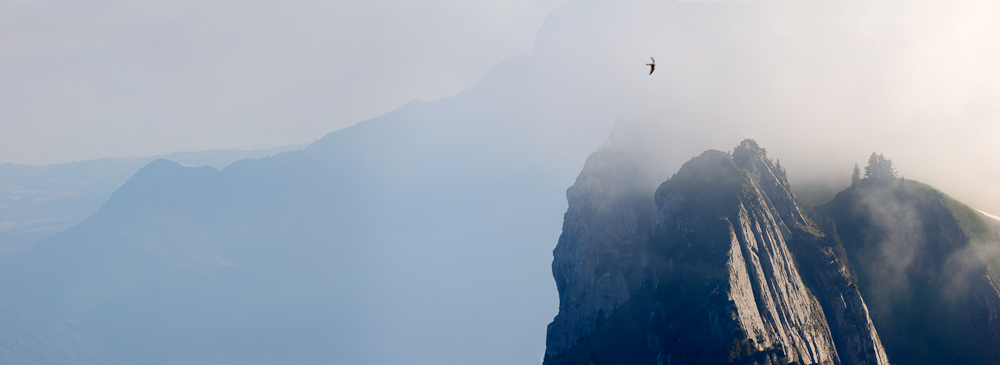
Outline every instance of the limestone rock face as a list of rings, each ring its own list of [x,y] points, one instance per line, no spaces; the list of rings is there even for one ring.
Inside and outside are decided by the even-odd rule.
[[[801,239],[794,240],[793,249],[803,271],[803,275],[811,280],[807,284],[818,298],[823,308],[837,348],[838,354],[843,364],[876,364],[885,365],[889,364],[886,353],[872,320],[867,306],[858,289],[857,284],[849,274],[849,270],[845,262],[832,253],[829,247],[813,240]]]
[[[773,164],[766,156],[766,151],[751,140],[744,140],[733,152],[733,160],[751,175],[765,194],[793,237],[790,241],[795,249],[794,255],[808,273],[803,274],[812,279],[811,288],[823,307],[842,364],[889,364],[884,348],[869,314],[867,306],[854,281],[849,275],[846,263],[831,252],[829,248],[801,229],[806,223],[792,193],[783,169]]]
[[[674,178],[664,183],[656,192],[656,200],[661,211],[658,232],[650,244],[667,248],[666,257],[668,261],[685,261],[685,272],[673,271],[661,276],[670,281],[680,281],[685,286],[702,284],[712,288],[712,292],[724,292],[727,305],[712,302],[719,299],[707,297],[708,318],[718,318],[714,337],[723,344],[736,340],[748,356],[769,352],[777,360],[817,363],[838,361],[836,349],[820,304],[803,283],[786,241],[792,238],[784,221],[764,189],[758,176],[741,167],[726,153],[709,151],[685,165]],[[721,228],[728,240],[690,240],[699,236],[694,232]],[[744,156],[746,166],[769,167],[762,154]],[[690,273],[699,267],[710,268],[705,283],[696,282]],[[769,185],[770,190],[783,192],[790,200],[790,194],[779,185]],[[801,219],[795,210],[784,215]],[[741,360],[740,353],[728,360]],[[692,358],[689,353],[679,357]],[[699,249],[693,245],[708,246]]]
[[[732,158],[739,167],[747,171],[770,202],[774,212],[780,216],[783,222],[790,228],[806,223],[797,205],[783,169],[779,166],[774,165],[766,156],[766,151],[757,145],[755,141],[747,139],[734,149]]]
[[[850,286],[845,288],[839,297],[840,301],[830,311],[835,323],[842,333],[841,349],[842,361],[846,364],[889,364],[887,356],[872,322],[867,307],[856,286]]]
[[[607,147],[591,155],[576,182],[567,192],[569,207],[565,217],[563,232],[555,249],[552,269],[560,296],[560,311],[548,328],[546,355],[554,356],[571,348],[584,336],[593,331],[598,321],[603,321],[631,297],[632,293],[642,285],[640,274],[645,256],[645,242],[657,212],[650,195],[654,185],[646,181],[645,170],[633,156],[619,149]]]
[[[574,186],[567,193],[569,204],[562,235],[554,252],[553,270],[560,296],[560,312],[549,326],[545,364],[598,364],[779,363],[795,361],[801,363],[888,364],[863,299],[850,278],[847,267],[805,231],[806,221],[796,203],[782,169],[771,162],[753,140],[746,140],[730,154],[711,150],[685,164],[674,176],[653,189],[648,166],[626,149],[602,149],[591,156]],[[806,268],[803,274],[801,262],[825,262]]]

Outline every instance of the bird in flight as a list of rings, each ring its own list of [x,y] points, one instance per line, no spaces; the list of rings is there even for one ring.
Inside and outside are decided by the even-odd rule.
[[[650,75],[652,74],[654,70],[656,65],[655,62],[655,60],[652,56],[651,59],[652,63],[648,63],[645,65],[650,66]]]

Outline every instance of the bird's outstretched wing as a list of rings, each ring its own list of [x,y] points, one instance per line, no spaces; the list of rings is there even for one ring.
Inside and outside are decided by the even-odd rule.
[[[652,56],[651,59],[651,60],[653,64],[655,64],[655,60]]]
[[[655,68],[655,64],[650,64],[651,69],[650,70],[650,74],[649,72],[650,76],[653,72]]]

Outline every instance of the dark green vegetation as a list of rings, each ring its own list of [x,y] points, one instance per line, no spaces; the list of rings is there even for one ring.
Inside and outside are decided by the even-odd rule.
[[[1000,362],[1000,340],[996,315],[998,241],[998,224],[927,185],[915,181],[888,179],[864,179],[837,195],[834,200],[818,209],[816,213],[834,224],[859,281],[859,287],[868,304],[889,358],[895,363],[906,364],[976,364]]]

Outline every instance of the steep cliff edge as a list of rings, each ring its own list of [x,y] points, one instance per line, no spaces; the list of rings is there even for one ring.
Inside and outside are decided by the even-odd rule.
[[[648,169],[632,151],[614,146],[606,146],[590,156],[576,182],[567,192],[569,206],[564,219],[563,232],[555,249],[552,269],[560,296],[560,311],[548,327],[546,355],[556,355],[569,349],[613,313],[642,285],[641,271],[646,252],[646,241],[656,218],[656,208],[649,193],[656,185],[650,178]]]
[[[570,206],[552,267],[560,293],[560,313],[549,327],[546,364],[675,364],[710,363],[745,364],[812,363],[868,364],[967,364],[1000,363],[1000,224],[925,184],[896,178],[861,178],[828,203],[804,212],[798,205],[782,169],[753,140],[745,140],[730,154],[710,150],[686,163],[654,192],[647,183],[632,179],[642,175],[643,163],[623,151],[595,153],[569,193]]]
[[[841,363],[839,352],[845,352],[844,363],[887,363],[862,298],[857,293],[846,267],[820,245],[824,236],[808,224],[795,202],[783,173],[752,140],[746,140],[731,154],[711,150],[685,164],[676,174],[653,191],[641,183],[627,182],[629,177],[643,174],[621,174],[621,169],[636,170],[635,163],[600,151],[592,155],[576,183],[567,193],[570,202],[563,233],[554,254],[553,271],[560,294],[560,313],[549,326],[546,364],[663,363]],[[804,276],[794,255],[808,255],[810,261],[825,261],[826,266],[808,267]],[[834,320],[830,325],[824,308],[833,308]],[[646,218],[655,221],[643,231]],[[649,204],[655,203],[656,211],[650,215]],[[819,300],[808,288],[818,291]]]
[[[737,363],[768,359],[773,362],[796,361],[807,363],[836,362],[837,358],[835,347],[819,303],[804,286],[786,242],[791,239],[790,230],[762,186],[767,183],[756,169],[743,169],[729,154],[710,150],[682,167],[675,177],[663,183],[654,195],[660,212],[660,223],[650,245],[664,259],[660,268],[654,270],[666,287],[674,287],[686,293],[687,307],[707,311],[688,315],[708,317],[707,328],[691,328],[688,333],[668,332],[671,336],[681,336],[677,344],[668,339],[657,356],[681,363],[732,362]],[[734,156],[746,156],[744,166],[769,167],[770,163],[752,142],[746,142],[734,151]],[[704,354],[693,350],[710,338],[717,348]],[[666,328],[685,318],[674,318],[666,311]]]
[[[789,247],[795,256],[804,282],[821,303],[837,348],[837,352],[843,364],[889,364],[888,358],[866,304],[858,289],[856,277],[852,275],[841,240],[832,229],[824,229],[827,233],[818,233],[815,226],[805,226],[793,231],[794,238],[789,241]]]

